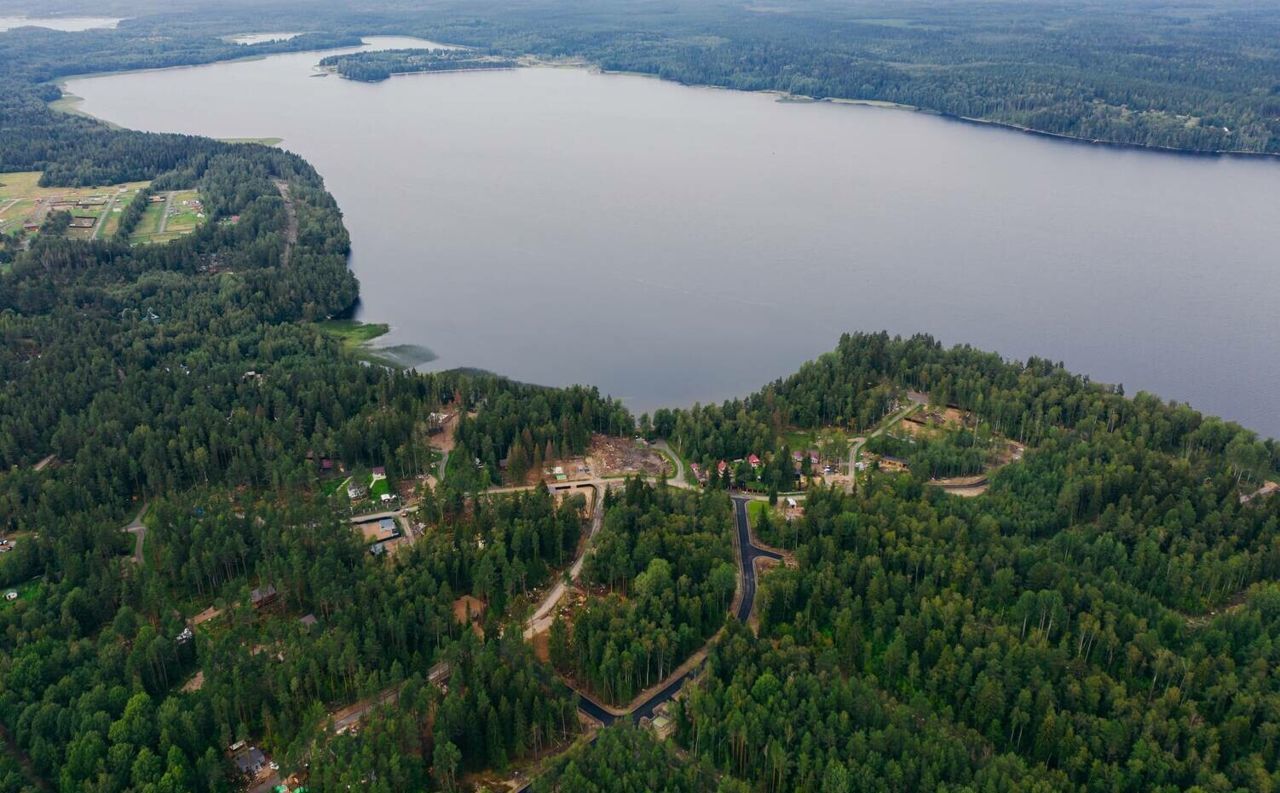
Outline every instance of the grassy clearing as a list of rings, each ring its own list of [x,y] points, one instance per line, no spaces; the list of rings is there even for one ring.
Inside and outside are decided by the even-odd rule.
[[[329,497],[334,495],[344,490],[348,482],[350,482],[350,477],[340,478],[336,477],[322,481],[321,491],[324,496]]]
[[[12,590],[18,593],[18,601],[0,600],[0,608],[6,608],[11,607],[18,602],[32,600],[35,596],[41,583],[41,578],[35,578],[14,587],[4,588],[3,592],[7,592]]]
[[[380,497],[385,494],[390,494],[391,490],[389,481],[384,477],[372,482],[369,489],[369,498],[375,502],[380,501]]]
[[[435,355],[430,349],[417,345],[396,345],[385,347],[369,347],[371,341],[389,332],[389,326],[382,323],[364,323],[354,320],[344,319],[316,322],[316,327],[322,332],[340,340],[345,348],[352,351],[356,356],[367,363],[397,368],[411,368],[435,359]]]
[[[74,217],[91,218],[96,222],[103,214],[107,216],[100,238],[106,238],[118,225],[118,216],[141,188],[150,183],[145,181],[93,187],[42,187],[38,184],[41,172],[0,173],[0,233],[12,234],[21,233],[27,224],[40,224],[51,211],[69,211]],[[94,234],[94,228],[76,229],[69,230],[68,237],[88,239]]]
[[[364,344],[389,332],[389,326],[382,323],[363,323],[356,320],[346,319],[320,321],[315,325],[321,332],[339,339],[348,347],[356,347]]]
[[[166,243],[191,233],[207,219],[197,190],[182,190],[173,192],[170,200],[168,194],[157,194],[159,199],[150,203],[130,238],[131,244],[157,244]]]

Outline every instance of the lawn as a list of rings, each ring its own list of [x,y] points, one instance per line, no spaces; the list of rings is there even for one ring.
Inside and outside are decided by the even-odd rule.
[[[342,491],[350,480],[350,477],[342,478],[334,477],[322,481],[321,488],[321,493],[327,497],[334,495]]]
[[[19,601],[27,601],[32,600],[35,596],[41,583],[42,579],[35,578],[14,587],[7,587],[3,588],[3,592],[7,592],[11,590],[17,590],[19,597],[17,601],[0,600],[0,607],[8,607]]]
[[[380,478],[375,481],[372,481],[369,488],[369,498],[377,503],[382,495],[391,493],[390,482],[385,478]]]
[[[171,200],[168,193],[156,194],[161,200],[150,203],[130,237],[131,244],[152,244],[165,243],[189,234],[206,220],[197,190],[182,190],[173,192]],[[165,222],[166,210],[169,215]]]

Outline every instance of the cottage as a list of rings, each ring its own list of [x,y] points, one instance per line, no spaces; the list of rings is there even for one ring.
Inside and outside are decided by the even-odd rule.
[[[377,481],[382,479],[386,479],[386,469],[382,466],[376,466],[372,468],[372,481]]]
[[[239,773],[247,777],[256,777],[267,763],[267,759],[261,750],[253,746],[245,746],[243,741],[233,745],[231,749],[232,758]]]
[[[278,597],[278,592],[274,586],[269,584],[265,587],[261,587],[253,589],[250,594],[251,606],[256,609],[268,605]]]
[[[761,464],[761,459],[755,454],[753,453],[748,456],[747,461],[753,469],[758,468]]]

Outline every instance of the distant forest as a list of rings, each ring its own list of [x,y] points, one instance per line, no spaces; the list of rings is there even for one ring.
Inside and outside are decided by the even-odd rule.
[[[514,68],[519,64],[514,59],[478,56],[471,51],[465,50],[396,49],[390,50],[327,56],[318,63],[323,68],[332,69],[341,76],[350,79],[368,82],[377,82],[390,78],[393,74]]]
[[[810,97],[890,102],[948,115],[1092,141],[1203,152],[1280,153],[1280,13],[1242,0],[1187,2],[1148,0],[1120,3],[983,2],[934,0],[906,3],[873,0],[844,4],[790,0],[736,4],[599,2],[486,0],[419,2],[376,0],[354,9],[332,0],[302,4],[292,1],[220,4],[215,10],[187,0],[165,3],[134,1],[82,4],[81,13],[135,15],[115,31],[95,31],[73,52],[62,46],[65,33],[33,37],[41,55],[33,60],[29,43],[0,40],[0,55],[33,67],[40,80],[74,72],[200,62],[242,55],[349,42],[356,35],[400,34],[471,46],[484,55],[506,58],[527,55],[579,58],[608,70],[645,73],[688,84],[706,84],[746,90],[777,90]],[[246,48],[207,37],[248,31],[313,30],[307,37]]]

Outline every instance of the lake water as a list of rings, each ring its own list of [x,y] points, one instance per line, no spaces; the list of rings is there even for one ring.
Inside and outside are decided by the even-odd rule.
[[[1177,156],[1066,143],[901,111],[820,103],[784,103],[770,96],[699,88],[569,67],[405,76],[374,85],[312,76],[318,53],[74,80],[68,90],[84,99],[82,110],[129,127],[231,137],[277,137],[317,166],[343,209],[353,242],[352,267],[362,283],[361,319],[392,324],[388,344],[422,344],[439,354],[434,367],[474,366],[545,384],[591,383],[640,410],[744,395],[833,346],[844,330],[930,331],[947,343],[967,343],[1012,357],[1045,356],[1099,380],[1156,392],[1280,437],[1280,303],[1279,162]],[[413,40],[376,39],[373,48],[415,45]]]
[[[118,18],[102,17],[73,16],[63,17],[22,17],[0,16],[0,32],[20,27],[29,26],[39,27],[68,32],[77,32],[91,29],[108,28],[115,28],[122,19]]]

